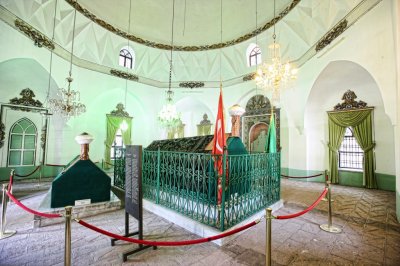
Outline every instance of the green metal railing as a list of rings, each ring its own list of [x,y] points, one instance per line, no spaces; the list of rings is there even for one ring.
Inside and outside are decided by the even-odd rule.
[[[115,186],[124,190],[125,188],[125,148],[117,146],[115,147],[114,148],[114,163],[113,161],[114,167],[114,186]]]
[[[190,218],[219,229],[222,231],[231,227],[270,205],[280,200],[280,154],[259,153],[255,154],[215,156],[204,153],[190,153],[159,151],[148,151],[144,150],[142,172],[143,197],[149,200],[178,212]],[[214,165],[215,160],[222,160],[227,163],[223,164],[223,174],[219,177]],[[218,178],[226,181],[222,183],[222,195],[221,204],[218,204]],[[117,179],[122,180],[123,171],[119,173]]]

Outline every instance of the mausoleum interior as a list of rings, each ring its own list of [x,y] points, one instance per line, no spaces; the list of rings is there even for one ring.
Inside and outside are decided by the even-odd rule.
[[[207,0],[119,0],[0,0],[0,181],[2,185],[2,212],[0,234],[0,265],[357,265],[400,265],[400,2],[395,0]]]

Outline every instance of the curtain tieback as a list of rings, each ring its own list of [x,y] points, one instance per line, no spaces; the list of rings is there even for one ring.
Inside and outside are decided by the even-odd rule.
[[[375,143],[373,143],[371,144],[364,149],[364,153],[368,152],[374,148],[375,147]]]
[[[333,148],[329,142],[327,145],[330,150],[330,151],[334,152],[338,152],[338,149]]]

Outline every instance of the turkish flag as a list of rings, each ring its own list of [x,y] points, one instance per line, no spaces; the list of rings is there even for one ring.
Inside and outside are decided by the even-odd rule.
[[[215,127],[214,138],[214,142],[212,152],[213,155],[218,155],[214,157],[214,166],[217,170],[218,174],[218,180],[217,178],[218,187],[217,200],[218,204],[221,204],[222,198],[222,186],[221,182],[223,173],[223,163],[222,165],[223,159],[224,147],[226,146],[225,131],[224,124],[223,107],[222,88],[220,88],[220,92],[217,117]]]

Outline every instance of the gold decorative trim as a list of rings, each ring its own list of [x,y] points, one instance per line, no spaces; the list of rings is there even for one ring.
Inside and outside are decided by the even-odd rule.
[[[20,107],[11,107],[11,109],[25,111],[29,112],[31,111],[36,112],[41,110],[36,110],[28,108],[24,108],[23,106],[34,107],[43,107],[43,104],[38,100],[33,99],[35,96],[34,92],[31,89],[27,88],[21,91],[20,94],[23,97],[19,98],[15,97],[9,101],[10,104],[22,106]]]
[[[271,27],[289,13],[301,0],[293,0],[285,9],[274,18],[262,26],[251,32],[241,36],[235,39],[231,40],[221,43],[217,43],[208,45],[192,46],[173,46],[173,50],[178,51],[201,51],[224,48],[230,46],[246,41],[265,31]],[[171,45],[167,44],[152,42],[154,41],[145,40],[137,36],[130,34],[115,27],[101,19],[97,17],[92,13],[86,9],[81,6],[76,0],[64,0],[68,3],[74,8],[82,14],[100,26],[122,37],[143,45],[155,48],[166,50],[170,50],[172,49]]]
[[[46,46],[48,49],[53,50],[55,49],[55,46],[53,42],[43,34],[28,24],[23,21],[17,18],[14,22],[15,26],[26,35],[31,39],[33,40],[35,45],[41,48],[41,47]]]
[[[243,77],[242,79],[244,82],[252,80],[254,80],[256,75],[256,72],[254,72],[249,74],[248,74]]]
[[[139,77],[136,75],[121,71],[113,69],[111,69],[109,73],[113,75],[121,78],[130,80],[135,81],[139,81]]]
[[[326,34],[324,36],[317,44],[315,49],[317,53],[318,52],[328,45],[336,38],[341,34],[347,29],[348,21],[345,19],[344,19],[336,26],[330,31]]]
[[[4,145],[5,135],[5,127],[4,123],[0,122],[0,147],[1,149]]]
[[[346,110],[363,109],[367,108],[367,103],[362,101],[355,101],[355,100],[357,97],[354,91],[348,90],[347,90],[342,97],[343,103],[338,103],[338,104],[334,106],[334,110],[337,111]]]
[[[116,110],[111,111],[110,114],[110,115],[114,116],[125,117],[130,117],[128,112],[127,112],[124,110],[125,108],[123,104],[122,103],[118,103],[116,106]]]
[[[196,82],[192,81],[190,82],[183,82],[179,83],[179,87],[186,88],[192,88],[190,89],[196,88],[200,88],[204,87],[205,84],[202,82]]]

